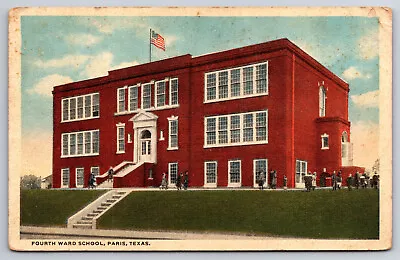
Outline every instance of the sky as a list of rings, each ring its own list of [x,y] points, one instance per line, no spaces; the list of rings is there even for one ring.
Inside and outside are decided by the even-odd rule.
[[[52,141],[52,86],[106,75],[109,70],[126,67],[149,62],[149,29],[151,28],[164,37],[166,42],[166,52],[152,47],[152,61],[187,54],[195,56],[283,38],[289,39],[337,75],[349,83],[349,119],[351,123],[351,138],[354,145],[354,164],[370,168],[378,157],[379,101],[379,66],[378,19],[363,17],[125,17],[23,16],[21,22],[22,44],[22,87],[22,149],[24,161],[21,175],[30,174],[41,176],[51,175]]]

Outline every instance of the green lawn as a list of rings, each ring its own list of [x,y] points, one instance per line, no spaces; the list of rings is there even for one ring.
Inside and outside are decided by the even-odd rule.
[[[21,225],[48,226],[66,226],[68,218],[84,207],[90,202],[94,200],[101,195],[105,191],[87,190],[21,190],[21,219],[20,221]]]
[[[318,190],[310,193],[298,191],[278,192],[244,191],[236,190],[228,191],[133,192],[100,218],[99,228],[116,229],[208,231],[225,232],[237,232],[249,234],[263,234],[273,236],[328,238],[375,239],[379,238],[379,194],[377,190],[368,189],[348,191],[344,190],[334,192],[330,190]]]

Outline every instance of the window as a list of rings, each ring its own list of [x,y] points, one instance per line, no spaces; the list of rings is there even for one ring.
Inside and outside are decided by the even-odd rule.
[[[95,118],[99,118],[99,95],[100,94],[96,93],[86,95],[73,97],[62,99],[62,122],[75,121]]]
[[[205,148],[209,147],[242,145],[264,143],[268,142],[268,117],[267,111],[258,111],[254,112],[250,112],[237,114],[206,117],[205,120]]]
[[[241,94],[240,88],[241,74],[240,75],[241,70],[239,69],[234,69],[232,70],[231,71],[231,96],[234,97],[240,96]]]
[[[233,187],[240,187],[241,185],[241,161],[239,160],[231,160],[233,161],[228,161],[228,186]]]
[[[230,117],[231,119],[231,143],[236,143],[240,142],[240,131],[241,127],[240,120],[240,115],[235,115]]]
[[[267,80],[268,76],[267,65],[265,62],[264,64],[258,65],[256,67],[256,93],[266,93],[267,91]]]
[[[174,78],[170,80],[170,86],[169,84],[170,92],[170,100],[169,104],[172,105],[178,105],[179,101],[178,100],[178,78]]]
[[[99,130],[91,130],[87,131],[68,133],[64,133],[61,135],[62,143],[62,157],[86,156],[93,155],[98,155],[99,151]]]
[[[248,95],[253,93],[253,67],[247,67],[243,68],[243,77],[244,91],[244,95]]]
[[[243,120],[244,124],[243,131],[244,139],[243,137],[244,142],[249,142],[253,141],[253,114],[244,114],[243,116]]]
[[[69,100],[69,104],[70,112],[69,110],[70,120],[75,120],[76,118],[76,98],[73,98]]]
[[[213,118],[206,118],[206,144],[209,145],[216,144],[216,119],[215,117]]]
[[[175,184],[176,182],[177,177],[178,173],[178,163],[174,162],[176,163],[169,163],[168,166],[168,173],[169,179],[168,177],[169,183],[169,185]]]
[[[256,64],[213,72],[205,73],[205,102],[212,102],[232,99],[243,98],[251,96],[268,95],[268,62],[265,62]]]
[[[166,85],[165,81],[159,81],[155,83],[156,87],[156,103],[155,101],[156,107],[160,107],[165,106],[165,93]]]
[[[138,109],[138,86],[133,86],[129,87],[129,111],[134,111]]]
[[[125,151],[125,125],[123,124],[117,124],[117,153],[124,153]]]
[[[69,151],[69,141],[68,143],[69,138],[68,134],[62,134],[62,156],[68,155]]]
[[[264,181],[264,185],[268,185],[267,159],[255,159],[253,162],[254,185],[255,187],[258,186],[258,181],[260,180],[260,176],[262,177]]]
[[[169,122],[169,144],[168,149],[178,149],[178,118],[176,117],[171,117],[173,118],[168,118]]]
[[[218,87],[219,99],[227,98],[228,96],[228,71],[222,71],[218,73],[218,78],[219,76],[218,83]]]
[[[205,162],[205,179],[204,186],[207,187],[216,187],[217,185],[217,162],[215,161],[207,161],[209,162]]]
[[[147,109],[151,107],[151,83],[147,83],[149,84],[143,84],[142,89],[142,107],[143,109]]]
[[[325,132],[322,136],[321,134],[321,149],[329,149],[329,134],[328,136]]]
[[[84,106],[83,108],[84,99],[83,96],[77,98],[77,117],[78,119],[82,119],[83,117]]]
[[[83,187],[84,183],[84,168],[76,168],[76,187]]]
[[[87,118],[91,117],[91,110],[92,106],[91,104],[92,96],[88,95],[89,96],[85,96],[85,118]]]
[[[324,87],[325,86],[321,86],[319,90],[319,116],[321,117],[325,117],[326,113],[326,91]]]
[[[117,112],[124,112],[125,110],[125,86],[124,88],[120,88],[117,90],[118,94],[118,108]]]
[[[304,182],[303,177],[306,175],[307,171],[307,161],[297,160],[296,161],[296,183],[302,183]]]
[[[91,167],[91,173],[95,174],[93,175],[95,176],[99,176],[100,174],[100,168],[98,166],[95,166]]]
[[[218,140],[220,144],[223,144],[228,143],[228,118],[227,116],[223,116],[218,118],[218,130],[219,128],[218,135],[219,139]]]
[[[67,99],[63,99],[62,102],[62,111],[63,115],[62,117],[62,121],[65,121],[69,120],[69,100]]]
[[[62,180],[61,187],[67,187],[69,186],[69,182],[70,174],[69,168],[66,168],[61,170],[61,173],[62,177],[61,175]]]
[[[75,155],[76,153],[76,134],[71,134],[69,135],[70,139],[69,143],[70,145],[70,152],[69,150],[70,155]]]
[[[77,154],[81,155],[82,153],[83,155],[83,148],[84,142],[83,144],[84,136],[83,138],[84,134],[82,133],[83,132],[77,134]]]
[[[93,150],[91,151],[95,154],[98,154],[99,152],[99,131],[93,131],[92,134],[92,146]]]
[[[93,101],[92,104],[93,102],[92,109],[92,116],[94,117],[98,117],[99,115],[99,94],[94,94],[92,97]]]

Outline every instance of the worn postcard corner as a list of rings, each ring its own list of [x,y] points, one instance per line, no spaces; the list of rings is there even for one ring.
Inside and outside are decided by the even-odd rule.
[[[9,13],[9,143],[9,249],[21,251],[200,251],[339,250],[389,250],[392,245],[392,12],[388,7],[340,7],[170,8],[36,8],[13,8]]]

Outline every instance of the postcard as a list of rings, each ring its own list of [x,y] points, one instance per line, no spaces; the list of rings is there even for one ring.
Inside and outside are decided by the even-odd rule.
[[[9,18],[9,247],[18,251],[213,251],[326,250],[388,250],[392,242],[392,10],[384,7],[249,7],[159,8],[155,7],[63,8],[32,7],[11,9]]]

